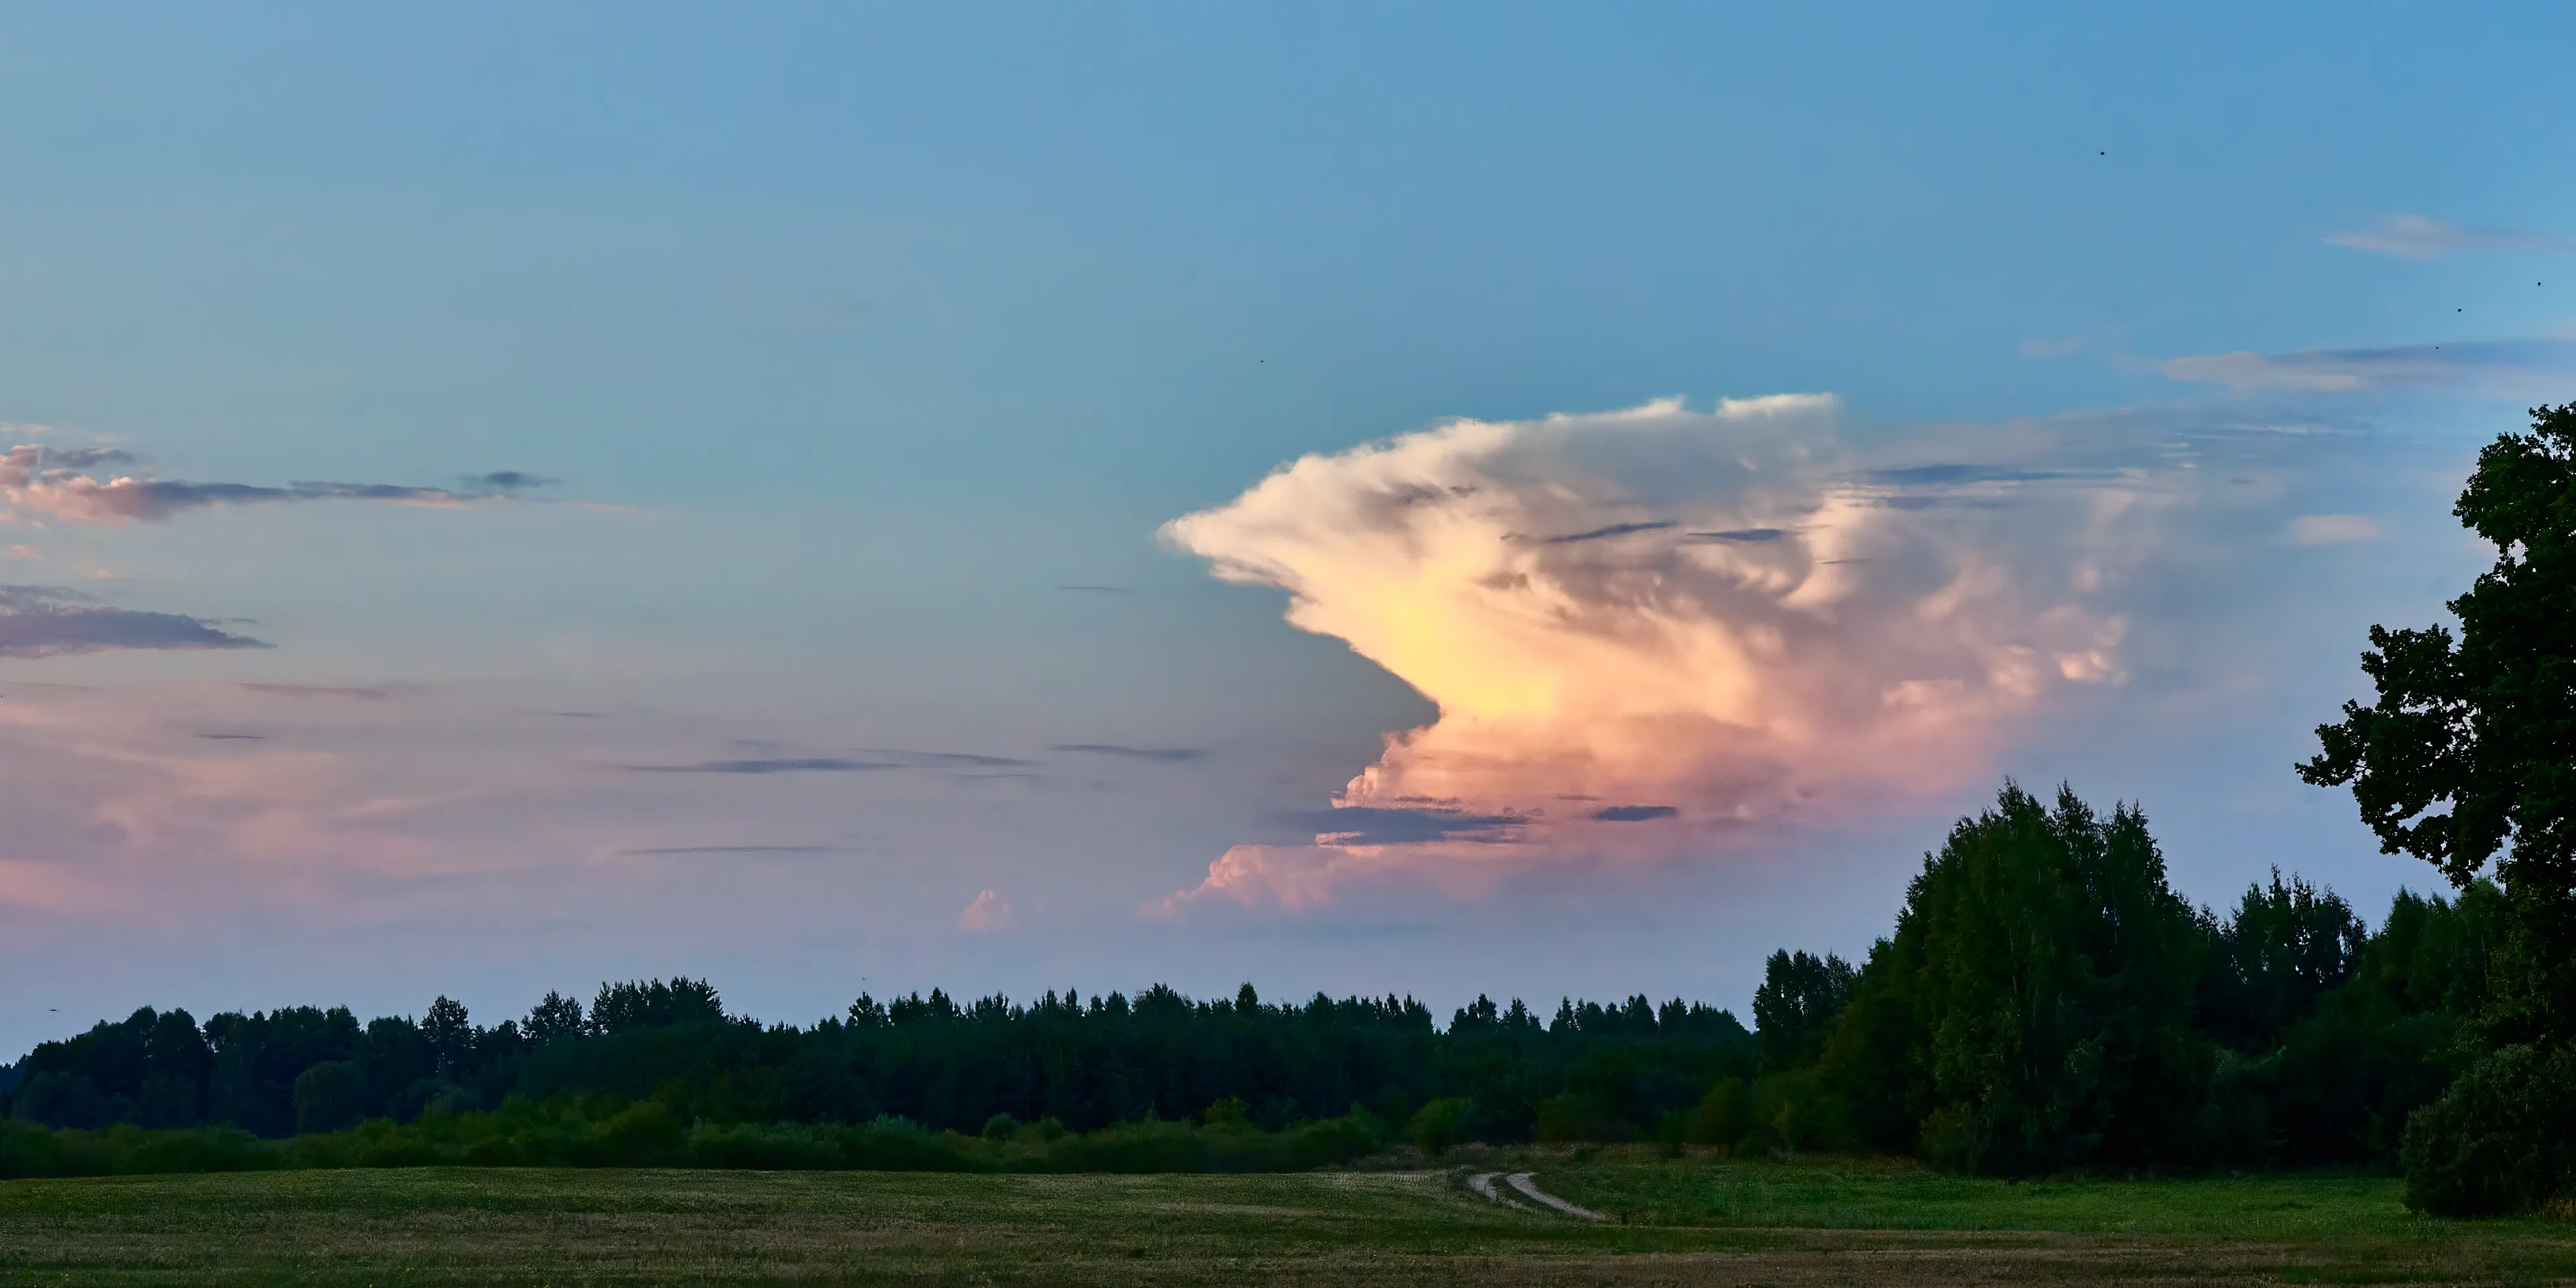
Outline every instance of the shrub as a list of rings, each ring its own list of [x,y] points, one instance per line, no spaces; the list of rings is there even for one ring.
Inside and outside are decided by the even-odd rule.
[[[2489,1215],[2532,1210],[2568,1193],[2576,1179],[2576,1048],[2562,1046],[2546,1051],[2520,1045],[2503,1047],[2462,1074],[2442,1096],[2412,1114],[2405,1129],[2401,1149],[2409,1208],[2449,1216]]]
[[[1462,1098],[1438,1098],[1427,1103],[1413,1115],[1407,1127],[1407,1139],[1427,1153],[1435,1156],[1467,1140],[1475,1109],[1473,1101]]]

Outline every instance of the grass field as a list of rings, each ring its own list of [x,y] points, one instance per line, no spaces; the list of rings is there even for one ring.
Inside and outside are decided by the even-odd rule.
[[[1461,1171],[1343,1172],[1256,1176],[1012,1176],[894,1173],[416,1169],[247,1173],[0,1182],[0,1283],[197,1284],[1018,1283],[1043,1284],[1711,1284],[2085,1282],[2576,1282],[2576,1225],[2546,1221],[2455,1223],[2408,1215],[2391,1180],[2339,1177],[2006,1183],[1940,1177],[1893,1164],[1674,1161],[1608,1150],[1591,1156],[1498,1157],[1479,1166],[1529,1168],[1550,1191],[1621,1219],[1603,1226],[1496,1205],[1466,1192]]]

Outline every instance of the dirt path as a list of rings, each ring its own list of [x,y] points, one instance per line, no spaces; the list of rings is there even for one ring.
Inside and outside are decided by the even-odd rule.
[[[1581,1207],[1539,1189],[1534,1182],[1532,1172],[1512,1173],[1508,1177],[1496,1172],[1471,1174],[1467,1179],[1468,1188],[1481,1197],[1513,1207],[1523,1206],[1495,1189],[1494,1182],[1499,1178],[1507,1179],[1511,1188],[1539,1203],[1566,1214],[1593,1221],[1607,1220],[1604,1215]]]

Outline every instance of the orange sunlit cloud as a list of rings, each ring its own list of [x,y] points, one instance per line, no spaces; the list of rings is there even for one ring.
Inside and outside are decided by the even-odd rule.
[[[1673,855],[1822,810],[1919,799],[1979,776],[1995,743],[2057,688],[2119,681],[2123,619],[2103,598],[2156,506],[2142,478],[2114,472],[2082,478],[1993,464],[1875,462],[1841,445],[1835,399],[1795,395],[1725,402],[1704,412],[1668,400],[1625,411],[1505,423],[1464,421],[1288,465],[1230,503],[1167,524],[1166,540],[1209,561],[1219,578],[1288,591],[1290,624],[1342,639],[1437,704],[1434,723],[1388,736],[1384,752],[1331,803],[1357,821],[1306,846],[1239,846],[1214,862],[1204,883],[1154,905],[1167,913],[1209,896],[1294,909],[1326,903],[1340,884],[1401,870],[1457,894],[1482,886],[1476,871],[1566,856]]]

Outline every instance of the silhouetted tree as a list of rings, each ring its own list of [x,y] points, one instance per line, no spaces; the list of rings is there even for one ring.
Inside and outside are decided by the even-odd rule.
[[[1824,1038],[1844,1009],[1858,974],[1850,965],[1831,953],[1820,959],[1804,951],[1775,951],[1766,962],[1764,979],[1753,996],[1752,1011],[1766,1066],[1776,1071],[1811,1064],[1820,1052]]]
[[[2312,784],[2350,786],[2361,814],[2388,852],[2415,854],[2463,886],[2493,864],[2508,909],[2498,975],[2486,1018],[2492,1035],[2508,1042],[2576,1039],[2576,626],[2576,404],[2533,409],[2530,433],[2503,435],[2484,449],[2453,513],[2497,551],[2494,565],[2448,607],[2460,624],[2457,641],[2445,626],[2392,631],[2373,625],[2362,665],[2378,691],[2374,705],[2346,702],[2342,722],[2318,728],[2322,751],[2298,770]]]

